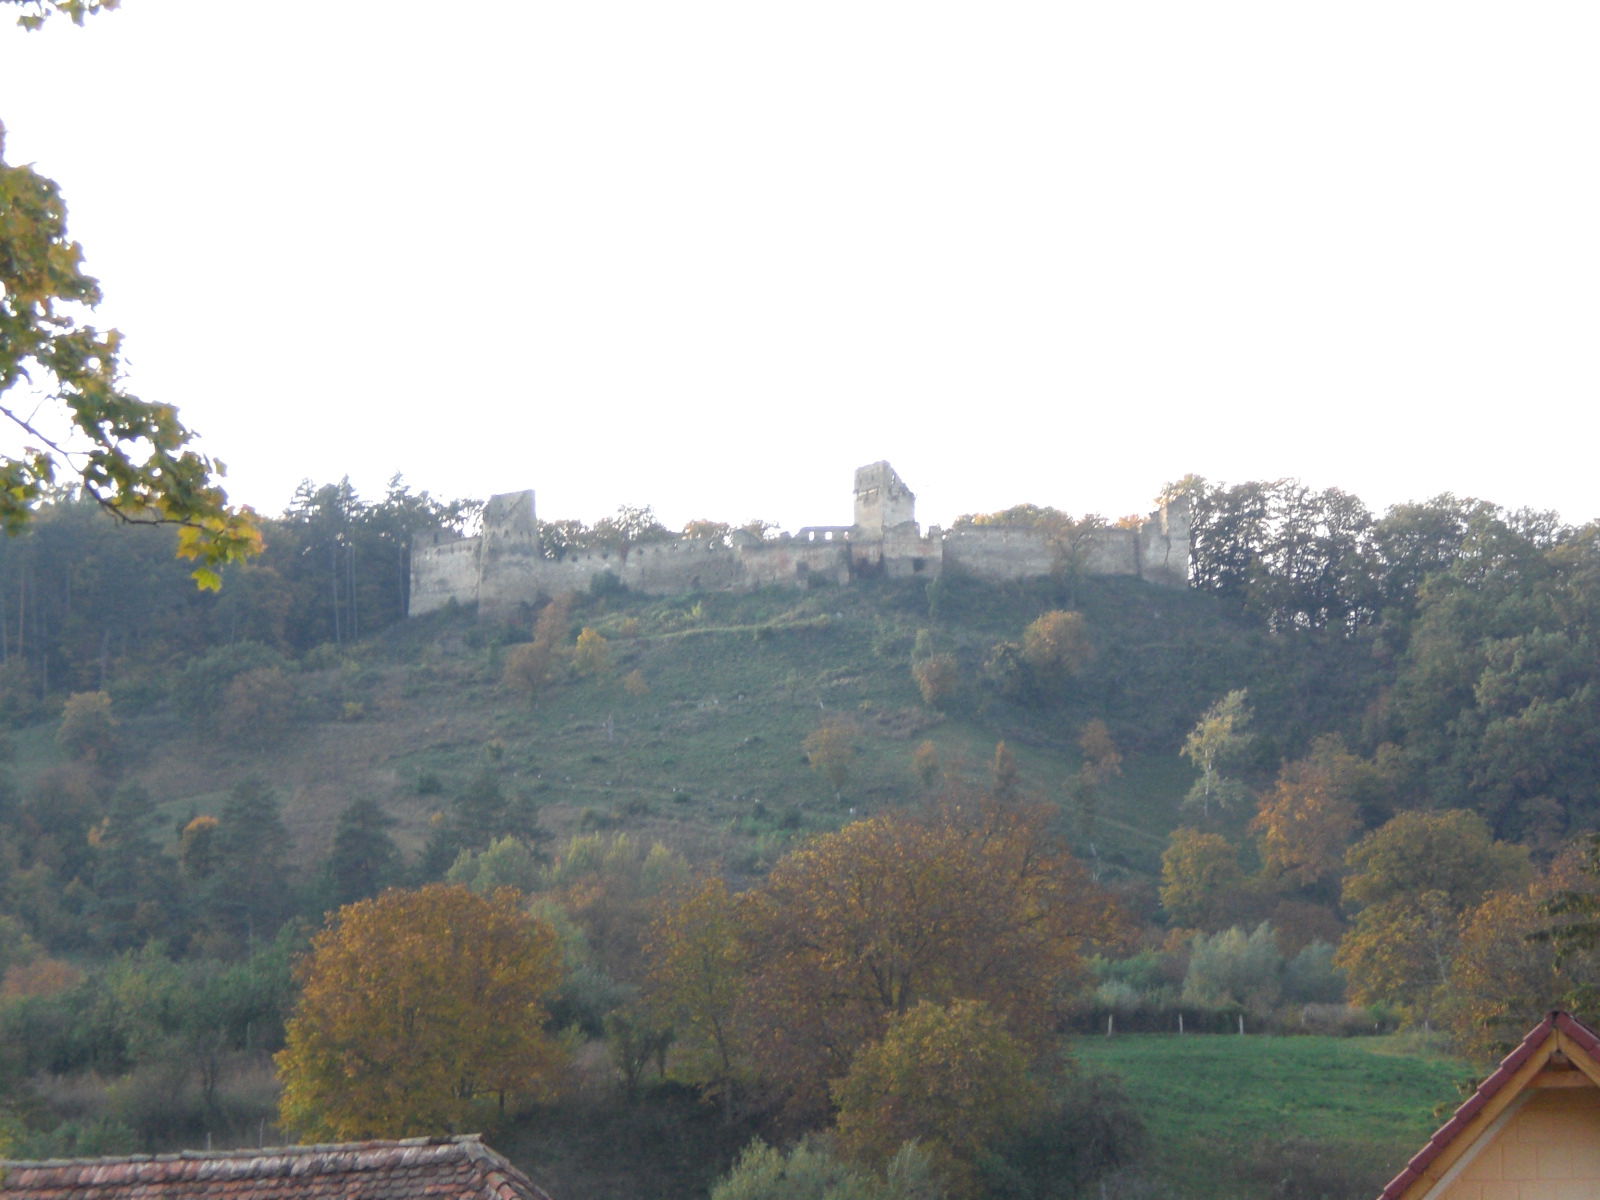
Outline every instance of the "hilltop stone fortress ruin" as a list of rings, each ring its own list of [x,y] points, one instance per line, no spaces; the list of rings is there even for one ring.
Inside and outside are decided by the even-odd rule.
[[[750,590],[770,586],[844,586],[865,577],[936,578],[949,571],[996,582],[1046,576],[1059,566],[1059,550],[1037,529],[995,524],[920,531],[914,516],[915,496],[886,461],[856,470],[853,525],[808,527],[767,540],[737,529],[725,540],[682,537],[632,546],[624,553],[594,550],[551,560],[541,550],[532,490],[493,496],[484,509],[480,535],[414,548],[409,613],[418,616],[454,603],[477,606],[481,617],[512,617],[543,597],[586,589],[607,572],[633,591],[654,595]],[[1079,568],[1091,575],[1136,576],[1157,585],[1186,586],[1191,536],[1185,508],[1164,505],[1137,527],[1109,527],[1096,531],[1077,551]]]

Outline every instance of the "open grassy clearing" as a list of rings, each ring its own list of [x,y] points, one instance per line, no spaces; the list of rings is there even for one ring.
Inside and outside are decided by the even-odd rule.
[[[1396,1173],[1463,1097],[1459,1086],[1470,1073],[1463,1062],[1390,1037],[1363,1038],[1238,1036],[1121,1035],[1076,1040],[1073,1049],[1084,1066],[1118,1075],[1147,1123],[1151,1141],[1147,1169],[1173,1196],[1203,1200],[1249,1200],[1280,1195],[1371,1196]],[[1335,1190],[1274,1192],[1266,1189],[1275,1166],[1279,1180],[1301,1174],[1303,1183]]]

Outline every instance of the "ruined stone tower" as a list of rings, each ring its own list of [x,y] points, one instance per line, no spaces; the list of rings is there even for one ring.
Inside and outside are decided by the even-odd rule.
[[[854,526],[864,535],[875,536],[901,525],[914,522],[915,497],[886,460],[856,469],[855,481]]]

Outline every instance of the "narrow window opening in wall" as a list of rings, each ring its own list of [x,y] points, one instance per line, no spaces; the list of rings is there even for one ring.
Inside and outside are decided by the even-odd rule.
[[[925,559],[918,557],[914,557],[911,561],[912,569],[913,573],[919,573],[923,571],[925,567]]]

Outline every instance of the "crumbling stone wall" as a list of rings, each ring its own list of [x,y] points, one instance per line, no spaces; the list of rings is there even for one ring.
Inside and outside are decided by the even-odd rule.
[[[1058,566],[1057,550],[1035,530],[992,526],[921,532],[914,519],[914,496],[886,461],[860,468],[855,475],[855,525],[809,527],[768,542],[743,532],[732,535],[731,545],[690,537],[631,547],[626,554],[598,550],[549,561],[541,555],[532,490],[492,497],[485,509],[481,536],[414,548],[410,613],[417,616],[452,603],[476,604],[481,616],[505,620],[529,610],[542,597],[588,589],[595,579],[608,572],[632,590],[653,595],[782,586],[846,585],[858,577],[935,578],[948,566],[983,579],[1010,580],[1050,575]],[[1187,510],[1163,507],[1138,529],[1106,528],[1079,549],[1079,569],[1092,575],[1134,575],[1168,587],[1187,585],[1190,531]]]

